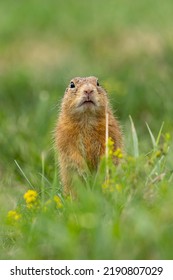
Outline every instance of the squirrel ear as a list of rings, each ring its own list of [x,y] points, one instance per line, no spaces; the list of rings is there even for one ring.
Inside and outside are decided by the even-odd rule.
[[[98,79],[97,81],[97,86],[100,86]]]

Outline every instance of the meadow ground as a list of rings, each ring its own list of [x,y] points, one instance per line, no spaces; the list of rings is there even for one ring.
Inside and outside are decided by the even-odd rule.
[[[172,161],[173,155],[172,139],[173,135],[173,89],[173,25],[172,16],[173,4],[172,0],[118,1],[91,1],[58,1],[52,0],[48,2],[39,0],[23,1],[1,0],[0,5],[0,206],[0,259],[173,259],[173,180],[172,175],[173,165]],[[100,82],[108,91],[112,105],[123,127],[126,151],[122,166],[115,169],[110,160],[109,166],[112,171],[110,181],[104,182],[106,165],[103,159],[96,179],[90,178],[87,189],[77,182],[79,192],[77,202],[62,198],[52,141],[52,132],[54,128],[60,102],[66,86],[72,77],[94,75],[99,77]],[[134,121],[130,121],[129,114]],[[134,129],[133,123],[136,129],[137,136]]]

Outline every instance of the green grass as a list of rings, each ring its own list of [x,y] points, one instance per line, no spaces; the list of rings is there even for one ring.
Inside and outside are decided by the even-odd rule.
[[[172,33],[173,29],[172,12],[173,4],[171,0],[164,1],[132,1],[108,1],[49,1],[49,4],[40,0],[25,2],[21,1],[1,0],[0,5],[0,176],[0,202],[1,206],[0,217],[0,258],[11,259],[114,259],[172,259],[173,207],[172,171],[173,165],[172,137],[173,71],[173,48]],[[78,200],[73,202],[62,198],[63,208],[57,208],[53,198],[55,194],[61,195],[61,188],[57,176],[58,170],[55,163],[55,157],[53,149],[52,132],[54,128],[61,98],[70,79],[75,76],[87,76],[98,75],[101,84],[108,90],[112,105],[121,123],[124,133],[126,155],[122,165],[116,169],[109,161],[109,167],[112,171],[110,180],[104,184],[106,166],[103,160],[96,180],[90,178],[87,189],[78,182]],[[23,196],[31,186],[39,193],[37,209],[28,209]],[[14,209],[20,212],[21,218],[14,223],[6,218],[9,211]]]
[[[172,258],[172,246],[173,220],[172,207],[173,191],[171,187],[172,173],[168,168],[166,162],[166,156],[169,150],[169,134],[161,136],[160,142],[151,153],[146,156],[142,154],[136,157],[137,141],[134,142],[134,153],[135,157],[126,155],[121,165],[117,168],[112,164],[111,159],[103,160],[96,178],[90,178],[88,188],[83,187],[80,182],[76,182],[76,190],[78,194],[78,199],[72,202],[70,198],[63,199],[61,189],[56,180],[49,185],[43,177],[38,196],[30,201],[25,196],[25,199],[21,196],[15,209],[15,214],[5,219],[1,232],[2,236],[2,257],[9,258],[38,259],[149,259]],[[108,162],[110,173],[109,179],[105,182],[106,168],[106,162]],[[18,168],[28,183],[28,179],[17,163]],[[60,197],[57,203],[55,200],[55,195]],[[29,182],[29,190],[33,188],[32,184]],[[47,165],[45,161],[43,165]]]

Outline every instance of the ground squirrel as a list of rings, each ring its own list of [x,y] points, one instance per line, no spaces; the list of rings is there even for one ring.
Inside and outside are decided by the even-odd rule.
[[[78,174],[79,177],[84,179],[88,171],[92,173],[97,170],[101,156],[105,155],[106,129],[106,111],[108,118],[108,134],[114,142],[114,150],[122,147],[122,137],[121,130],[118,123],[111,110],[106,91],[100,86],[97,77],[89,77],[83,78],[77,77],[72,79],[66,90],[62,101],[61,108],[56,127],[55,138],[56,149],[58,152],[60,171],[60,176],[64,190],[64,194],[68,195],[72,192],[73,178],[74,174]]]

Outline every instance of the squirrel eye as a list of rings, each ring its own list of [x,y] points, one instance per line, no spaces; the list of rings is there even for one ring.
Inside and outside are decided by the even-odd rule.
[[[75,86],[74,82],[70,82],[70,88],[75,88]]]
[[[97,79],[97,86],[99,86],[100,85]]]

